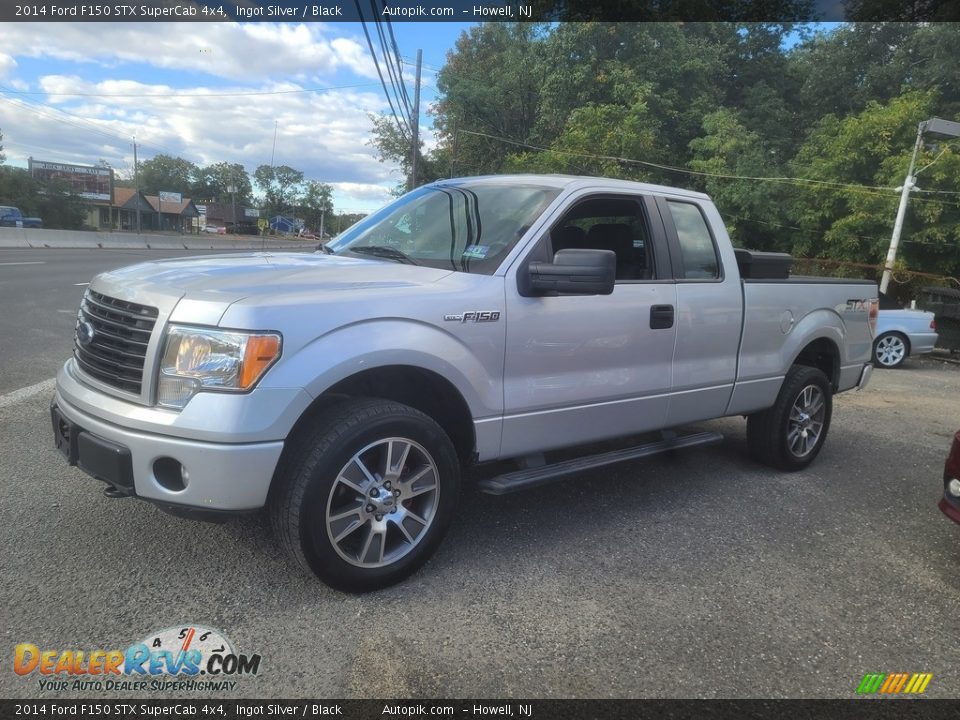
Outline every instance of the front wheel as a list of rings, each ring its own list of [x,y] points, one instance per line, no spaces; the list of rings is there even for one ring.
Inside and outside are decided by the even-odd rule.
[[[874,366],[886,368],[895,368],[901,366],[909,353],[907,338],[900,333],[891,332],[883,334],[876,339],[873,350]]]
[[[829,381],[822,371],[812,367],[795,365],[788,371],[775,403],[772,407],[764,411],[750,415],[747,422],[747,435],[748,449],[753,457],[763,463],[787,471],[796,471],[807,467],[819,453],[828,433],[832,412],[832,389]]]
[[[423,565],[435,551],[450,524],[459,492],[459,467],[452,443],[442,429],[429,417],[409,407],[383,400],[348,400],[322,415],[307,433],[302,434],[276,482],[280,483],[271,503],[273,526],[283,545],[298,562],[330,586],[348,592],[364,592],[385,587],[405,579]]]

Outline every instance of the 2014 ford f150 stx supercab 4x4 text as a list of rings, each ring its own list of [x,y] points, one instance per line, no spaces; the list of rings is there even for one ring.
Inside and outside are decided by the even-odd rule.
[[[678,436],[667,429],[722,416],[746,415],[749,451],[763,462],[788,471],[806,467],[822,448],[830,424],[833,395],[868,381],[878,294],[872,281],[788,277],[789,257],[734,250],[714,204],[704,194],[666,187],[597,178],[530,175],[454,179],[420,187],[358,223],[315,253],[252,253],[150,262],[101,274],[89,286],[79,311],[73,355],[60,370],[51,411],[56,444],[71,463],[107,483],[108,496],[137,496],[174,513],[211,517],[268,507],[279,539],[299,562],[332,586],[353,592],[382,587],[408,576],[434,552],[454,516],[462,469],[469,466],[486,492],[510,492],[588,468],[718,439],[716,432]],[[576,445],[664,430],[660,440],[592,455],[569,457]],[[556,462],[542,453],[563,448],[567,458]]]

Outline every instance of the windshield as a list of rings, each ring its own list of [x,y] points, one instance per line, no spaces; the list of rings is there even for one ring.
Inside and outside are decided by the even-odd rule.
[[[425,186],[409,193],[353,226],[328,244],[328,248],[335,253],[483,274],[492,274],[508,252],[559,193],[559,189],[546,186],[484,182]]]

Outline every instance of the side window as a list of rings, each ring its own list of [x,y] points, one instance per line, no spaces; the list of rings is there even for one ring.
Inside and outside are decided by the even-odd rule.
[[[706,222],[700,210],[695,204],[676,201],[667,201],[677,232],[681,253],[682,277],[688,279],[714,279],[719,277],[719,262],[714,244]]]
[[[641,203],[638,199],[625,197],[597,197],[583,200],[574,205],[551,230],[550,237],[552,254],[565,249],[602,249],[614,251],[617,260],[616,277],[618,281],[653,279],[654,269],[648,222]]]

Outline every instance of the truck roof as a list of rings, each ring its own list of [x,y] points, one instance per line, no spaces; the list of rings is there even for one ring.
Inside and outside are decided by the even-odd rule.
[[[504,174],[467,177],[439,180],[431,184],[435,186],[459,185],[468,183],[515,184],[519,185],[536,184],[563,189],[573,190],[583,188],[601,188],[628,191],[638,193],[653,193],[678,195],[705,200],[709,200],[708,194],[680,188],[640,182],[600,177],[553,174]]]

